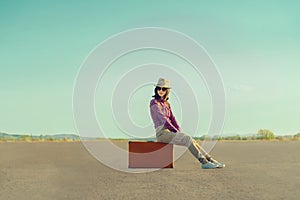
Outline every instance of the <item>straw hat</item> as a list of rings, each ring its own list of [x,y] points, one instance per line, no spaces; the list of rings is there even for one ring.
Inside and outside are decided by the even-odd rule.
[[[170,81],[166,79],[163,78],[159,78],[159,79],[156,85],[153,85],[157,87],[167,88],[171,88],[170,85]]]

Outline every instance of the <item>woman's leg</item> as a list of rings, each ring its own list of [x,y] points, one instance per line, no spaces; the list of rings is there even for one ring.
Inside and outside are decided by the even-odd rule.
[[[202,163],[202,168],[207,169],[217,168],[221,168],[225,167],[225,164],[220,163],[212,158],[192,137],[184,133],[180,132],[178,132],[174,133],[167,130],[165,130],[156,134],[156,137],[158,142],[169,143],[177,145],[182,145],[188,147],[189,150],[193,155],[195,157]]]
[[[180,145],[188,147],[189,150],[193,155],[196,158],[202,163],[207,163],[207,162],[206,156],[208,155],[194,139],[190,136],[184,133],[180,132],[175,132],[177,133],[167,131],[163,131],[157,134],[157,141],[159,142],[175,144],[176,145]]]
[[[211,157],[199,144],[196,140],[192,139],[195,146],[201,153],[203,155],[207,158],[206,159],[210,161]]]
[[[194,144],[197,148],[202,154],[203,155],[204,155],[206,159],[210,162],[214,163],[218,165],[218,168],[222,168],[225,167],[225,164],[223,164],[212,158],[211,155],[210,155],[197,143],[198,142],[193,139]]]

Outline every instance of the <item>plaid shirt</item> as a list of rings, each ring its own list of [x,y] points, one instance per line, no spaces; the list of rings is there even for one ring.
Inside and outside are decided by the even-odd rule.
[[[174,115],[173,116],[172,110],[168,102],[167,102],[160,100],[152,99],[150,102],[150,109],[151,115],[156,131],[157,132],[164,128],[165,128],[171,131],[172,132],[180,132],[180,127],[177,122]]]

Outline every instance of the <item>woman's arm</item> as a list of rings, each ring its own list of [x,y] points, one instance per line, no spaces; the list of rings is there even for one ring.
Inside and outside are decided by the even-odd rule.
[[[156,127],[163,125],[164,125],[164,127],[168,129],[172,132],[179,132],[179,130],[173,125],[171,120],[167,117],[164,114],[160,108],[159,109],[158,102],[156,101],[152,101],[150,105],[151,116],[154,122]]]
[[[170,106],[170,111],[171,115],[170,118],[171,122],[176,129],[177,129],[180,133],[181,129],[174,115],[173,114],[171,107]]]

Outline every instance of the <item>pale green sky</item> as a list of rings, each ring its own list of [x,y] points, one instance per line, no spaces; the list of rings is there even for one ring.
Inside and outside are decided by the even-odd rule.
[[[224,82],[227,99],[227,111],[224,129],[224,134],[238,133],[242,134],[255,133],[261,128],[271,129],[276,134],[294,134],[300,131],[300,108],[299,104],[300,96],[299,89],[300,55],[300,16],[298,9],[300,5],[299,1],[228,1],[224,2],[192,1],[179,2],[169,1],[79,1],[14,1],[2,0],[0,4],[0,96],[1,100],[0,109],[0,131],[11,133],[29,133],[36,134],[69,133],[76,132],[72,111],[72,93],[76,75],[82,62],[94,47],[112,35],[132,28],[152,26],[163,27],[176,30],[186,34],[193,38],[205,48],[218,67]],[[205,105],[209,103],[208,95],[199,88],[202,110],[199,130],[199,134],[203,134],[207,129],[210,113]],[[134,119],[141,120],[137,123],[146,124],[150,121],[149,116],[140,117],[137,111],[145,106],[147,97],[136,109],[131,110]],[[168,60],[168,55],[160,55],[171,64],[176,65],[178,70],[184,65],[180,60],[172,59]],[[174,100],[174,109],[176,114],[180,119],[180,110]],[[143,60],[138,53],[130,58]],[[97,106],[96,113],[101,117],[101,107]],[[193,76],[192,71],[186,70],[187,75]],[[116,72],[120,71],[116,63],[115,68]],[[203,84],[203,80],[199,79],[199,85]],[[113,137],[119,137],[118,133],[114,133]],[[198,79],[193,77],[194,82]]]

